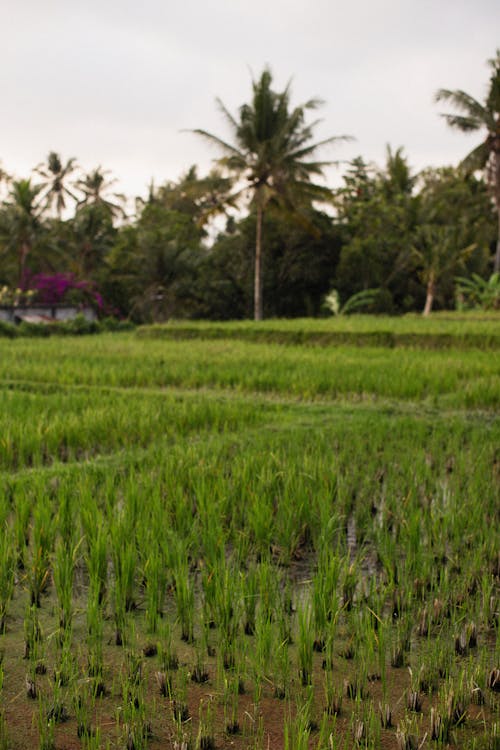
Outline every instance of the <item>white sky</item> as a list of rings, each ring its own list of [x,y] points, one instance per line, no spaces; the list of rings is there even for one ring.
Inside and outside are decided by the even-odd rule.
[[[450,131],[438,113],[444,109],[432,101],[436,88],[461,88],[481,100],[486,92],[489,74],[486,62],[500,45],[500,2],[496,0],[257,0],[23,0],[0,0],[0,165],[18,177],[24,177],[54,149],[65,159],[75,156],[86,172],[101,164],[117,178],[117,188],[129,196],[144,194],[152,177],[157,184],[177,177],[195,162],[204,174],[218,153],[196,136],[181,130],[200,127],[227,138],[228,133],[214,100],[218,95],[233,113],[250,98],[251,76],[258,77],[266,63],[272,68],[275,88],[281,90],[292,77],[292,106],[317,96],[326,101],[319,114],[323,121],[316,131],[317,138],[350,133],[357,141],[324,151],[323,158],[349,160],[358,155],[383,165],[387,142],[394,148],[403,146],[414,169],[458,162],[479,138]],[[331,184],[338,182],[342,169],[328,176]]]

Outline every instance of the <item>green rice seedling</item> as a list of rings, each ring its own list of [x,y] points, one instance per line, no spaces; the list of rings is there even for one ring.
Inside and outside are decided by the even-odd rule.
[[[448,628],[442,627],[432,644],[431,653],[432,651],[432,662],[437,669],[438,674],[441,679],[447,678],[450,674],[454,660],[454,646],[452,638]]]
[[[12,597],[14,589],[15,567],[15,551],[12,545],[10,530],[4,523],[0,531],[0,634],[5,632],[8,607]]]
[[[228,645],[231,645],[234,641],[238,632],[240,617],[240,601],[239,578],[237,571],[224,564],[220,565],[214,573],[215,581],[215,594],[214,598],[216,622],[219,629]]]
[[[80,544],[70,545],[59,538],[56,548],[53,564],[53,577],[57,596],[59,604],[59,626],[63,631],[70,627],[73,616],[73,581],[78,552]]]
[[[181,626],[181,639],[191,644],[194,640],[194,610],[195,604],[193,587],[189,577],[189,571],[186,563],[179,562],[174,570],[174,575],[175,587],[174,594],[177,610],[177,614],[178,620]]]
[[[16,494],[14,506],[13,531],[16,544],[16,558],[17,569],[24,570],[27,562],[27,552],[30,539],[29,526],[32,508],[32,500],[26,492],[20,492]]]
[[[76,678],[78,674],[78,667],[75,656],[72,652],[72,631],[68,627],[63,633],[60,643],[60,649],[54,670],[54,683],[59,687],[66,687],[72,683]]]
[[[127,612],[125,604],[126,600],[126,595],[121,586],[121,580],[117,579],[114,584],[113,596],[114,602],[113,613],[115,628],[115,644],[118,646],[123,646],[126,642],[128,638],[127,629]]]
[[[379,626],[380,618],[366,605],[358,610],[353,611],[353,616],[355,647],[354,661],[357,672],[366,676],[373,680],[381,678],[377,668],[380,660],[377,647],[378,639],[377,631]],[[376,623],[377,628],[373,629]]]
[[[122,728],[122,736],[125,747],[135,750],[145,750],[151,735],[151,727],[146,717],[146,707],[141,685],[134,681],[131,682],[126,678],[123,683],[122,688],[122,703],[119,713],[119,718]]]
[[[216,586],[217,584],[214,570],[204,567],[201,574],[201,582],[203,594],[202,609],[202,617],[203,627],[207,629],[212,629],[216,627]]]
[[[287,471],[282,472],[282,485],[279,493],[276,497],[275,536],[277,547],[275,551],[278,555],[280,564],[288,566],[293,559],[300,559],[311,545],[311,526],[309,522],[309,511],[310,501],[308,488],[309,480],[304,471],[299,473]]]
[[[351,700],[358,701],[365,699],[367,696],[367,688],[366,690],[367,678],[365,668],[360,671],[356,670],[354,676],[344,678],[343,684],[344,686],[344,696]]]
[[[161,623],[159,635],[158,654],[159,662],[163,670],[168,672],[177,670],[179,665],[179,660],[173,644],[172,629],[169,621],[166,617]]]
[[[215,750],[214,719],[214,714],[213,699],[211,695],[206,699],[200,701],[199,710],[199,720],[197,737],[196,742],[196,750]]]
[[[351,726],[351,731],[354,743],[357,747],[370,748],[376,748],[380,746],[380,721],[371,702],[367,705],[361,706],[359,699],[356,702],[355,709],[352,714],[350,722]]]
[[[408,670],[410,678],[410,686],[406,696],[406,709],[415,713],[420,713],[422,710],[422,697],[420,692],[421,676],[419,671],[413,671],[411,667],[408,667]]]
[[[313,666],[314,632],[312,626],[312,617],[310,608],[306,605],[298,608],[298,636],[297,643],[299,667],[299,673],[302,685],[305,686],[312,684]]]
[[[487,746],[488,750],[499,750],[500,746],[500,722],[495,720],[492,723],[487,732]]]
[[[284,750],[306,750],[309,746],[309,741],[311,730],[309,713],[306,707],[297,711],[295,716],[292,716],[290,709],[285,713],[283,733]]]
[[[159,546],[155,549],[153,546],[153,550],[147,559],[144,571],[146,583],[146,620],[148,632],[152,634],[156,634],[158,627],[158,621],[163,612],[163,603],[166,581],[165,567]]]
[[[24,619],[24,635],[25,639],[24,658],[36,662],[41,657],[42,651],[43,638],[36,605],[28,605],[26,607]]]
[[[274,666],[274,683],[275,681],[274,696],[282,700],[290,697],[290,691],[291,687],[290,683],[291,679],[290,658],[287,640],[280,640],[275,647],[273,656]]]
[[[86,518],[85,524],[86,530],[85,535],[87,543],[87,549],[85,557],[86,564],[89,577],[89,589],[97,594],[98,603],[103,604],[107,588],[108,572],[108,532],[103,518],[101,513],[95,509],[97,514],[91,517],[81,516]],[[92,528],[92,532],[88,533],[90,528]]]
[[[8,750],[9,744],[7,725],[4,710],[3,694],[4,672],[3,663],[3,659],[0,659],[0,750]]]
[[[430,716],[430,735],[431,739],[440,743],[440,744],[444,744],[448,743],[450,735],[450,722],[448,717],[446,711],[441,708],[435,707],[431,707]]]
[[[74,519],[79,515],[75,506],[75,497],[71,487],[69,487],[65,484],[59,485],[54,493],[54,499],[57,499],[57,505],[56,522],[60,541],[68,547],[74,547],[78,529]]]
[[[392,719],[392,711],[391,707],[387,702],[383,703],[379,702],[379,712],[381,727],[385,729],[391,728],[393,726]]]
[[[204,662],[205,644],[201,643],[198,641],[195,646],[195,662],[191,671],[191,680],[196,683],[201,684],[207,682],[209,678],[209,674]]]
[[[342,687],[336,684],[332,670],[325,670],[324,675],[325,711],[329,716],[337,716],[341,713],[343,693]]]
[[[487,628],[494,628],[498,626],[500,619],[500,600],[496,592],[495,586],[490,575],[483,575],[481,581],[481,613],[482,621]]]
[[[244,631],[246,635],[253,635],[255,631],[256,619],[256,614],[259,586],[259,572],[257,567],[252,563],[245,572],[241,573],[242,581],[241,587],[242,597]]]
[[[239,683],[240,679],[238,674],[229,676],[225,674],[223,678],[223,688],[222,695],[224,715],[224,724],[227,735],[234,735],[239,734],[241,730],[238,718],[239,696]]]
[[[359,573],[356,562],[349,564],[345,562],[342,577],[342,588],[343,606],[346,611],[351,611],[354,601],[354,597],[358,581]]]
[[[324,574],[324,570],[320,568],[314,576],[312,584],[311,600],[312,616],[315,634],[313,646],[315,651],[323,651],[325,648],[327,625],[331,616],[331,601],[332,593],[328,588],[326,584],[326,577]],[[335,592],[332,597],[336,597]]]
[[[122,645],[126,637],[127,614],[135,607],[135,574],[137,559],[137,551],[135,545],[135,540],[130,538],[127,534],[124,526],[112,527],[111,541],[114,575],[114,583],[113,596],[115,627],[115,639],[116,645]]]
[[[87,681],[85,680],[79,680],[74,683],[72,689],[72,705],[77,725],[77,736],[83,741],[84,737],[92,735],[94,731],[91,725],[91,716],[95,701],[91,691],[89,691]]]
[[[425,744],[426,734],[422,740],[419,740],[418,727],[415,719],[405,716],[398,724],[396,730],[396,742],[398,750],[418,750]]]
[[[316,745],[315,743],[316,750],[337,750],[341,746],[337,743],[336,728],[336,716],[324,713],[321,719]]]
[[[271,659],[275,645],[275,628],[272,620],[265,611],[259,609],[256,621],[254,650],[253,652],[256,670],[261,677],[265,677],[271,672]]]
[[[290,604],[284,601],[279,607],[276,614],[276,620],[277,638],[279,643],[282,643],[286,646],[290,646],[293,642],[292,628],[293,624],[293,619],[290,612]],[[282,594],[282,599],[284,599],[287,595],[284,590]]]
[[[51,709],[44,698],[41,695],[38,700],[38,712],[37,716],[38,734],[38,750],[56,750],[55,735],[56,717],[52,714],[51,716]]]
[[[262,559],[258,567],[259,575],[259,609],[263,618],[273,620],[279,599],[279,591],[280,579],[278,569],[267,559]]]
[[[88,628],[87,641],[87,673],[90,678],[93,691],[95,697],[103,697],[106,693],[106,689],[104,681],[103,631],[103,626],[102,611],[95,600],[90,605],[87,611]]]
[[[484,668],[478,663],[472,666],[467,676],[466,685],[464,688],[464,692],[469,694],[471,703],[476,706],[480,706],[486,704],[486,682]]]
[[[465,721],[467,716],[467,708],[464,696],[461,694],[462,687],[458,693],[450,680],[445,683],[441,689],[438,696],[438,701],[435,707],[431,708],[431,739],[444,743],[449,741],[451,728],[462,725]]]
[[[84,733],[81,738],[82,746],[82,750],[101,750],[103,746],[102,743],[101,730],[98,726],[89,733]],[[106,746],[106,750],[109,750],[111,746],[107,742]]]
[[[175,694],[171,704],[175,742],[179,748],[184,747],[188,748],[192,746],[192,724],[186,699],[187,695],[187,673],[182,669],[178,674],[178,678]]]
[[[121,601],[119,606],[127,612],[135,608],[135,572],[137,568],[137,550],[135,544],[135,539],[131,539],[124,527],[118,531],[114,539],[112,530],[112,551],[115,580],[115,599],[120,599]]]
[[[404,666],[406,658],[406,656],[410,649],[410,640],[411,626],[408,621],[398,621],[392,638],[390,662],[393,668],[400,668]]]
[[[170,673],[163,671],[155,671],[155,677],[158,687],[161,696],[171,698],[172,694],[172,681]]]
[[[52,696],[48,706],[47,717],[47,721],[53,719],[56,724],[65,723],[70,717],[64,701],[64,693],[62,689],[62,685],[57,681],[54,681]]]
[[[31,558],[26,569],[26,577],[30,594],[30,602],[39,608],[41,604],[41,595],[48,587],[50,576],[50,558],[52,551],[56,528],[50,504],[44,497],[38,500],[33,513],[32,538],[31,545],[32,549]]]

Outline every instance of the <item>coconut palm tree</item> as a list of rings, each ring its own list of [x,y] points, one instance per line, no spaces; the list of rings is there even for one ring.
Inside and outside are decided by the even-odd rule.
[[[112,218],[119,216],[123,218],[126,216],[123,206],[126,200],[125,195],[109,191],[116,181],[115,179],[107,179],[108,171],[99,166],[76,182],[77,188],[82,192],[83,196],[78,202],[78,207],[85,206],[96,206],[101,207],[107,210]]]
[[[2,228],[5,234],[4,254],[9,255],[13,252],[17,253],[18,279],[18,287],[23,288],[26,278],[26,262],[35,244],[41,230],[40,211],[40,205],[37,199],[41,189],[41,185],[33,185],[30,179],[22,179],[17,181],[13,181],[9,193],[8,200],[5,205],[4,224]]]
[[[296,212],[299,205],[314,200],[331,200],[331,192],[323,186],[310,182],[312,177],[321,177],[325,166],[332,162],[318,161],[313,158],[320,147],[341,140],[347,140],[347,136],[334,137],[312,144],[313,131],[317,121],[307,125],[305,121],[307,111],[316,109],[321,103],[317,98],[290,109],[290,84],[281,92],[272,91],[272,74],[266,66],[258,80],[252,82],[253,92],[251,103],[242,105],[236,118],[232,115],[221,101],[217,100],[219,108],[232,130],[233,142],[229,142],[200,128],[193,131],[222,149],[223,155],[217,162],[245,184],[233,197],[249,193],[256,213],[256,235],[254,265],[254,316],[257,321],[263,318],[262,281],[262,239],[263,219],[266,209],[273,203],[290,212]]]
[[[492,71],[486,101],[482,104],[468,94],[461,90],[439,89],[436,94],[436,101],[444,101],[449,103],[461,114],[444,114],[443,116],[451,127],[467,132],[482,130],[486,132],[485,138],[465,158],[461,164],[466,171],[471,172],[481,169],[486,171],[487,180],[491,187],[498,216],[498,232],[494,268],[495,273],[500,270],[500,48],[493,59],[488,61]]]
[[[47,208],[55,207],[57,218],[61,219],[62,213],[66,206],[66,201],[68,197],[77,202],[78,198],[67,185],[67,178],[75,171],[76,167],[75,158],[70,158],[64,166],[60,157],[56,152],[51,151],[47,158],[47,163],[38,165],[35,170],[44,180],[42,184],[43,194],[43,199]]]

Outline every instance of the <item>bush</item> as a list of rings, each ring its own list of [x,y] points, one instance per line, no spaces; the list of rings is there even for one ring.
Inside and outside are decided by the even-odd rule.
[[[19,334],[17,328],[14,324],[4,321],[0,321],[0,337],[12,338],[16,338]]]

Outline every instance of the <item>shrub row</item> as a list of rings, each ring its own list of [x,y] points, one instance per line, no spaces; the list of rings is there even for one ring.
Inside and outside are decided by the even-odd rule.
[[[82,316],[77,316],[72,321],[47,323],[46,324],[23,322],[17,325],[0,320],[0,337],[8,338],[29,337],[48,337],[52,335],[85,335],[113,331],[122,331],[134,329],[135,325],[129,321],[124,321],[113,318],[106,318],[100,321],[89,321]]]

